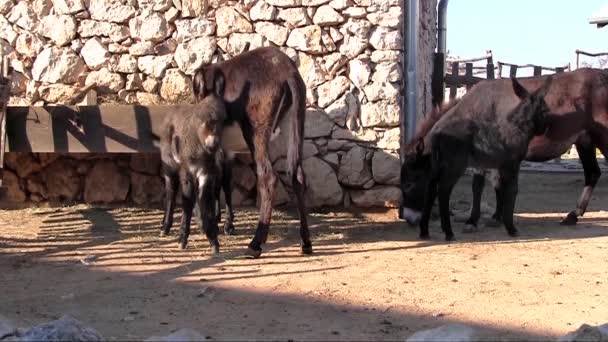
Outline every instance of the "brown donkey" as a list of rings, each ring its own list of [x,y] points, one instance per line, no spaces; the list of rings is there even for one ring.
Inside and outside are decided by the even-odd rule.
[[[296,198],[300,221],[301,248],[303,253],[311,254],[312,250],[304,201],[305,179],[302,167],[302,152],[306,103],[306,87],[295,63],[285,54],[273,46],[255,49],[241,54],[230,59],[200,68],[193,76],[193,90],[196,98],[201,99],[213,93],[223,97],[226,103],[228,116],[227,125],[235,122],[239,125],[248,148],[254,156],[257,178],[257,186],[261,200],[258,225],[255,234],[248,247],[246,255],[256,258],[262,254],[262,244],[266,242],[269,231],[276,178],[269,155],[269,144],[271,136],[281,119],[290,119],[287,146],[287,164],[288,172]]]
[[[583,68],[573,71],[552,75],[553,81],[545,97],[550,112],[547,118],[547,129],[544,134],[535,136],[529,144],[525,160],[539,162],[550,160],[558,157],[564,153],[574,144],[583,167],[585,180],[584,188],[577,202],[576,209],[569,212],[561,223],[567,225],[577,224],[578,217],[584,214],[601,173],[594,150],[598,147],[604,156],[608,156],[608,72],[598,69]],[[485,99],[478,110],[492,110],[498,107],[514,107],[519,99],[513,93],[509,79],[504,80],[486,81],[478,83],[471,90],[478,88],[484,89]],[[470,217],[467,221],[467,225],[476,227],[480,214],[480,204],[485,178],[482,173],[475,173],[473,180],[473,204]],[[425,135],[441,117],[454,103],[441,109],[437,109],[422,122],[418,130],[419,137]],[[540,88],[548,76],[518,78],[519,82],[531,92]],[[497,200],[496,211],[492,217],[502,223],[502,201],[499,187],[495,187]]]

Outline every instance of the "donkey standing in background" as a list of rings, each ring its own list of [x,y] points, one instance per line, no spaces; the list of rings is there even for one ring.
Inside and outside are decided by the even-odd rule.
[[[302,154],[306,100],[306,87],[295,63],[285,54],[273,46],[255,49],[241,54],[230,59],[203,67],[197,70],[193,76],[193,90],[196,98],[202,99],[211,94],[215,94],[225,99],[228,115],[227,124],[238,123],[247,147],[254,157],[257,177],[257,186],[260,196],[260,212],[258,225],[255,234],[248,247],[246,255],[255,258],[261,257],[262,244],[266,242],[269,231],[276,178],[269,155],[269,139],[282,118],[290,120],[287,141],[287,169],[296,198],[300,221],[301,251],[306,254],[312,254],[312,249],[304,200],[305,180],[302,164]]]
[[[498,169],[500,174],[500,194],[503,205],[503,217],[506,230],[512,236],[517,236],[518,232],[513,223],[513,214],[518,186],[518,176],[521,162],[525,156],[530,142],[534,135],[542,134],[546,128],[546,116],[550,110],[543,99],[551,83],[550,76],[540,89],[530,94],[515,78],[511,79],[513,91],[521,101],[514,108],[492,104],[488,106],[484,103],[493,97],[488,95],[497,90],[495,87],[474,87],[457,103],[452,107],[434,124],[430,130],[415,138],[406,148],[406,155],[401,172],[401,183],[403,198],[404,216],[411,222],[420,218],[420,238],[429,238],[428,226],[432,207],[438,194],[442,229],[447,241],[453,240],[454,236],[450,223],[449,200],[453,187],[469,165],[474,167]]]
[[[187,105],[175,106],[173,112],[166,118],[160,138],[160,145],[163,175],[165,180],[165,197],[166,205],[161,236],[168,235],[173,222],[173,214],[178,187],[181,183],[183,213],[179,241],[180,248],[186,249],[193,210],[196,206],[195,218],[202,232],[207,236],[214,254],[219,253],[218,224],[220,217],[219,198],[222,187],[225,193],[227,217],[224,228],[226,234],[234,233],[231,193],[231,163],[220,146],[223,124],[226,118],[225,106],[222,99],[216,96],[209,96],[196,105]]]

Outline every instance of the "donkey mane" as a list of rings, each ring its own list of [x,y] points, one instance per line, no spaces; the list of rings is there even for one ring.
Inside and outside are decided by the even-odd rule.
[[[424,118],[419,123],[415,133],[414,137],[410,142],[406,144],[405,149],[406,151],[410,151],[414,149],[419,140],[424,138],[429,132],[433,127],[438,120],[447,112],[462,100],[458,98],[456,99],[452,99],[439,105],[435,105],[431,111],[425,114]]]

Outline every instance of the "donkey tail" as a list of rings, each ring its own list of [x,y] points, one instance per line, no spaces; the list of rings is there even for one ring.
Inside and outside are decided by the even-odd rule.
[[[306,111],[306,86],[299,74],[295,73],[287,80],[292,99],[290,111],[290,122],[287,146],[287,171],[290,178],[296,177],[297,181],[303,186],[305,186],[304,174],[302,168],[302,155],[304,131],[304,123]]]

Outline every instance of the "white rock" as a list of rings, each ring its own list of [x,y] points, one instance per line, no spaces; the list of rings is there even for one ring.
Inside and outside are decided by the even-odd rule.
[[[337,48],[335,44],[328,31],[329,30],[322,30],[321,33],[322,42],[324,45],[327,51],[330,52],[336,51]]]
[[[353,5],[352,1],[348,0],[333,0],[329,2],[329,5],[333,8],[337,10],[343,10]]]
[[[168,54],[173,53],[175,52],[178,46],[178,44],[176,40],[172,38],[170,38],[155,46],[154,49],[155,54],[160,55],[164,55]]]
[[[288,29],[280,25],[269,22],[262,21],[255,23],[254,27],[256,32],[259,33],[265,37],[270,41],[280,46],[282,46],[286,41],[288,37],[289,33]]]
[[[37,23],[38,19],[35,13],[28,3],[28,2],[22,0],[17,3],[11,10],[7,18],[9,22],[10,22],[26,30],[33,30]]]
[[[306,110],[305,129],[305,138],[313,138],[326,137],[330,136],[332,131],[335,124],[324,112],[312,109]]]
[[[340,53],[344,55],[350,59],[353,59],[363,52],[368,45],[367,41],[357,37],[349,35],[344,35],[344,41],[339,49]]]
[[[246,44],[249,43],[249,50],[269,45],[268,41],[265,37],[260,34],[256,33],[234,33],[230,35],[228,42],[227,51],[230,55],[235,56],[239,54],[243,51]]]
[[[369,38],[369,43],[377,50],[399,50],[403,45],[400,33],[398,30],[391,30],[387,28],[376,26],[371,31]]]
[[[217,34],[218,37],[226,37],[233,33],[249,33],[253,32],[253,26],[240,14],[232,7],[221,7],[216,12]]]
[[[429,342],[434,341],[457,342],[477,341],[478,338],[474,329],[464,325],[451,323],[453,324],[444,325],[437,328],[426,330],[416,332],[407,339],[406,342]]]
[[[366,17],[367,13],[367,12],[366,8],[362,7],[350,7],[343,10],[342,13],[347,16],[353,18],[362,18]]]
[[[302,0],[302,4],[301,5],[305,7],[311,7],[318,6],[326,4],[330,2],[330,0]]]
[[[302,0],[265,0],[268,4],[279,7],[292,7],[301,6],[302,4]]]
[[[125,88],[127,90],[141,90],[142,88],[142,80],[143,74],[139,73],[134,73],[136,74],[131,74],[127,75],[126,79]]]
[[[332,80],[321,85],[317,88],[317,92],[319,97],[318,101],[318,105],[323,108],[327,107],[329,105],[342,95],[350,86],[350,82],[347,77],[343,76],[338,76]]]
[[[214,37],[198,37],[179,44],[176,49],[174,58],[180,70],[189,75],[194,74],[194,71],[203,65],[211,62],[214,53],[216,49],[216,42]]]
[[[120,55],[115,55],[111,57],[109,65],[109,69],[113,72],[126,73],[134,73],[138,71],[137,66],[137,59],[131,55],[125,54]]]
[[[149,93],[141,92],[137,92],[136,95],[136,100],[138,104],[143,105],[151,105],[162,104],[163,102],[162,98],[158,95]]]
[[[268,5],[264,0],[259,0],[251,9],[249,14],[252,21],[257,21],[262,20],[269,21],[276,20],[278,12],[274,6]]]
[[[401,67],[400,69],[399,63],[391,62],[382,62],[384,63],[377,64],[374,69],[374,73],[372,76],[372,80],[375,82],[396,82],[401,80],[402,74]]]
[[[333,131],[331,139],[336,140],[346,140],[360,142],[376,142],[378,135],[373,129],[361,129],[357,131],[353,131],[346,129],[336,127]]]
[[[73,14],[85,10],[84,2],[81,0],[52,0],[53,6],[55,13],[60,14]]]
[[[86,37],[103,36],[109,37],[115,42],[121,42],[125,40],[130,37],[130,32],[128,27],[112,23],[93,20],[86,19],[80,21],[78,28],[79,35],[82,37]]]
[[[170,35],[169,26],[163,15],[153,11],[144,10],[140,15],[134,18],[129,21],[129,27],[132,37],[155,42],[161,41]]]
[[[208,2],[203,0],[182,0],[181,3],[181,14],[182,18],[199,17],[204,14],[204,11]]]
[[[164,72],[170,64],[173,58],[173,55],[155,56],[147,55],[138,58],[138,66],[139,70],[148,75],[152,76],[156,78],[160,78],[163,76]]]
[[[388,11],[383,11],[379,12],[371,13],[367,15],[367,20],[374,25],[397,29],[401,27],[401,19],[403,16],[403,12],[401,6],[392,6],[394,7],[389,7]]]
[[[100,38],[96,37],[90,39],[86,41],[83,47],[80,52],[84,60],[88,67],[94,70],[97,70],[104,66],[109,60],[110,54],[106,48],[102,43]]]
[[[359,146],[355,146],[348,151],[341,159],[338,175],[338,179],[341,184],[358,187],[362,186],[372,179],[372,176],[369,164],[366,159],[367,150],[364,148]]]
[[[68,84],[77,82],[78,78],[85,70],[85,63],[73,50],[66,48],[49,47],[43,50],[37,57],[32,68],[32,75],[34,80],[49,83],[64,83]]]
[[[171,7],[165,12],[164,17],[165,15],[165,20],[170,23],[174,23],[174,22],[179,16],[179,9],[178,11],[175,7]]]
[[[177,33],[176,39],[179,41],[183,41],[191,38],[195,38],[205,36],[212,36],[216,29],[216,24],[209,20],[202,18],[196,18],[192,19],[175,20],[175,24]]]
[[[308,16],[305,9],[301,7],[293,8],[282,9],[278,14],[278,18],[286,22],[288,27],[300,27],[308,25],[312,22]]]
[[[597,326],[591,326],[587,324],[582,324],[577,330],[566,335],[558,339],[559,342],[564,342],[587,341],[608,341],[608,324],[599,325]]]
[[[299,61],[298,69],[304,80],[307,88],[311,89],[325,82],[325,78],[324,73],[318,62],[314,58],[307,54],[303,53],[299,53],[298,57]]]
[[[69,44],[76,36],[76,21],[69,15],[50,15],[42,18],[38,26],[38,33],[43,36],[49,38],[58,46],[63,46]]]
[[[363,90],[368,100],[373,102],[381,100],[393,100],[399,96],[399,86],[397,83],[383,82],[372,82],[364,87]]]
[[[163,12],[171,8],[173,3],[172,0],[137,0],[138,5],[140,9],[146,9],[155,11],[159,11]]]
[[[361,39],[368,39],[369,33],[371,29],[372,25],[371,23],[365,20],[349,18],[343,26],[344,29]]]
[[[148,77],[141,85],[144,91],[151,93],[156,93],[160,85],[160,83],[157,79],[150,77]]]
[[[372,158],[372,172],[374,181],[379,184],[398,185],[400,184],[400,163],[399,156],[395,154],[390,154],[386,152],[382,151],[376,151]]]
[[[348,76],[351,81],[357,88],[362,89],[369,81],[371,73],[371,68],[368,62],[361,60],[357,59],[349,61],[349,71]]]
[[[153,42],[149,41],[141,41],[143,42],[138,42],[132,45],[128,50],[130,54],[134,56],[138,56],[151,55],[155,53],[154,49],[155,45]]]
[[[325,26],[335,25],[344,22],[345,18],[341,15],[329,5],[323,5],[318,8],[313,18],[313,23],[318,25]]]
[[[311,25],[306,27],[296,28],[292,30],[286,43],[288,46],[301,51],[312,53],[320,53],[324,52],[324,48],[321,42],[321,27],[316,25]]]
[[[401,55],[399,51],[391,50],[376,50],[372,52],[371,57],[371,61],[376,64],[384,62],[399,62]]]
[[[373,127],[377,126],[392,127],[399,125],[399,116],[400,110],[397,104],[386,101],[380,101],[376,102],[363,104],[361,108],[361,122],[363,127]]]
[[[40,51],[42,51],[44,43],[36,36],[28,32],[23,32],[25,33],[20,34],[16,40],[15,46],[15,50],[22,55],[32,58],[36,57]]]
[[[337,100],[325,109],[329,117],[340,126],[344,127],[346,123],[346,120],[352,112],[358,112],[359,106],[356,97],[352,93],[348,92],[345,95]]]
[[[342,33],[340,33],[340,31],[334,27],[330,27],[330,35],[333,41],[336,42],[342,41],[344,37]]]
[[[75,100],[77,96],[81,95],[80,88],[75,86],[72,86],[58,83],[56,84],[43,84],[38,88],[38,92],[41,99],[49,103],[58,104],[71,104]]]
[[[137,12],[134,6],[124,5],[119,1],[113,0],[88,0],[89,2],[88,10],[92,19],[101,21],[105,21],[118,23],[122,23],[126,22],[133,17]]]
[[[13,45],[18,35],[16,31],[14,30],[12,26],[4,17],[5,16],[0,16],[0,38],[4,39],[5,40],[11,45]]]
[[[377,143],[377,147],[382,149],[389,150],[400,150],[400,128],[393,128],[385,131],[382,139]]]
[[[96,89],[99,93],[116,93],[120,90],[124,88],[124,79],[120,74],[116,73],[112,73],[109,69],[104,67],[98,71],[93,71],[88,74],[84,85],[97,84]]]
[[[319,207],[342,204],[343,199],[343,191],[338,181],[334,170],[324,161],[316,157],[311,157],[303,161],[303,168],[306,179],[306,202],[309,207]]]
[[[160,90],[160,94],[163,99],[170,103],[189,103],[192,99],[191,79],[177,69],[168,69],[165,73]]]
[[[117,54],[121,54],[128,53],[130,48],[117,43],[110,43],[108,46],[108,50],[110,53]],[[72,47],[74,50],[74,45]]]

